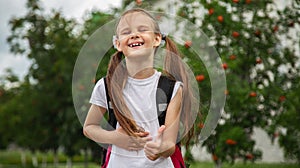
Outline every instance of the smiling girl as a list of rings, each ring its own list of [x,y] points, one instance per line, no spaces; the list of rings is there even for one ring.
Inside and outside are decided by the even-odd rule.
[[[175,45],[169,37],[165,37],[160,31],[159,27],[153,16],[144,10],[140,9],[132,9],[127,11],[121,16],[116,25],[116,38],[114,42],[117,52],[111,58],[108,69],[106,78],[100,79],[95,86],[90,100],[91,106],[84,125],[84,135],[96,142],[112,145],[112,149],[107,165],[108,168],[137,167],[154,167],[163,168],[184,167],[184,164],[176,163],[170,158],[178,148],[176,145],[178,136],[180,122],[182,123],[184,132],[188,135],[188,139],[191,137],[193,130],[188,126],[191,121],[189,114],[192,102],[192,95],[189,87],[187,71],[180,58],[179,53]],[[157,108],[156,103],[156,93],[159,80],[162,73],[154,68],[154,58],[162,40],[165,40],[167,53],[165,59],[164,71],[168,74],[173,74],[172,79],[176,80],[170,101],[167,107],[164,125],[159,125]],[[116,130],[107,130],[98,125],[99,124],[110,105],[113,109],[113,112],[117,120]],[[107,94],[110,96],[110,103],[107,103]],[[105,87],[107,83],[107,93]]]

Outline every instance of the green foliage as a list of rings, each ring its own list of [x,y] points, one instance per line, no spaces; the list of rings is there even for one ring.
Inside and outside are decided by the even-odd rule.
[[[30,0],[27,4],[28,10],[27,14],[19,18],[14,18],[10,19],[11,33],[7,40],[11,47],[11,52],[18,54],[22,54],[32,61],[29,72],[23,81],[18,81],[18,87],[6,89],[6,88],[1,89],[5,94],[0,99],[2,101],[6,100],[1,107],[0,115],[4,118],[12,118],[0,124],[8,124],[9,130],[0,130],[5,136],[1,137],[1,147],[5,148],[9,142],[15,142],[19,146],[28,148],[33,151],[39,150],[43,151],[52,150],[56,151],[60,145],[63,147],[67,155],[71,157],[78,153],[81,149],[90,147],[99,152],[99,146],[95,147],[94,143],[85,138],[82,133],[82,128],[75,112],[72,99],[72,76],[75,62],[78,54],[87,37],[100,26],[112,18],[109,14],[104,14],[100,12],[91,12],[91,17],[86,20],[84,26],[79,25],[75,20],[64,18],[59,12],[55,11],[49,14],[44,14],[41,8],[38,0]],[[8,74],[6,78],[8,82],[12,83],[17,82],[13,75]],[[78,86],[77,90],[86,91],[84,87]],[[91,79],[84,79],[91,83],[96,82]],[[11,99],[3,99],[7,96],[11,97]]]
[[[299,81],[299,54],[295,49],[299,44],[299,39],[292,37],[290,31],[299,35],[299,29],[295,25],[299,23],[299,2],[293,2],[283,10],[280,10],[273,1],[239,0],[231,0],[213,1],[201,0],[199,1],[182,1],[183,4],[177,12],[178,15],[185,18],[198,25],[208,36],[221,57],[226,74],[227,84],[227,89],[225,93],[227,97],[226,105],[218,126],[215,131],[204,144],[212,155],[213,160],[218,164],[225,162],[233,163],[238,158],[246,160],[253,161],[261,157],[261,152],[253,149],[255,144],[251,137],[254,127],[258,127],[265,128],[272,136],[278,128],[283,128],[288,130],[284,136],[280,136],[281,145],[286,149],[286,155],[299,160],[299,138],[299,129],[296,125],[299,120],[296,102],[299,96],[297,89],[298,85],[295,81]],[[198,83],[200,87],[209,88],[205,80]],[[292,46],[287,46],[281,43],[281,39],[285,39]],[[201,67],[194,72],[206,75]],[[210,95],[209,90],[201,90],[202,95]],[[204,8],[204,18],[197,13],[203,12]],[[287,74],[279,70],[286,68]],[[203,102],[203,99],[201,103],[209,106],[209,102]],[[287,100],[288,95],[293,100]]]
[[[4,78],[0,78],[0,102],[1,106],[0,107],[0,116],[1,120],[0,125],[0,149],[6,148],[7,145],[12,141],[14,136],[14,132],[17,128],[14,127],[16,123],[20,120],[20,116],[17,116],[18,112],[14,109],[17,104],[16,105],[16,102],[9,101],[12,99],[19,93],[19,89],[15,86],[13,86],[17,84],[19,80],[16,76],[10,69],[6,73]],[[8,90],[7,88],[8,86],[12,87]],[[9,113],[5,111],[9,111],[11,113]]]
[[[300,126],[298,122],[300,121],[300,110],[298,105],[297,107],[297,105],[300,100],[299,93],[300,95],[299,75],[297,78],[297,75],[293,82],[291,90],[287,93],[286,92],[286,97],[281,97],[282,104],[286,108],[285,111],[283,111],[279,117],[277,117],[269,131],[270,135],[274,141],[277,138],[279,138],[279,142],[282,147],[284,147],[285,153],[285,155],[289,158],[294,159],[300,162],[300,142],[299,138],[300,134]]]

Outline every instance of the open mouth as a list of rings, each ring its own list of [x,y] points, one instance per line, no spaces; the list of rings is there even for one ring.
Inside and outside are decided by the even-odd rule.
[[[141,46],[145,43],[142,42],[135,42],[128,45],[128,46],[132,48],[136,47]]]

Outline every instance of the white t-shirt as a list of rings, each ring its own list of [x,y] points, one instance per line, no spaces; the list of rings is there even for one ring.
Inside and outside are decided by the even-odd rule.
[[[156,103],[156,92],[159,78],[161,73],[157,71],[151,77],[144,79],[137,79],[129,77],[128,78],[126,85],[123,91],[123,95],[127,105],[133,116],[137,124],[149,132],[151,136],[155,139],[159,126]],[[136,151],[129,151],[125,149],[113,145],[111,154],[108,166],[108,168],[149,168],[174,168],[170,157],[166,158],[160,158],[154,161],[149,160],[145,155],[144,150]],[[102,77],[96,84],[91,96],[90,103],[106,108],[107,108],[106,94],[105,91],[104,80]],[[175,96],[178,89],[182,83],[180,82],[176,82],[174,88],[171,99]],[[119,123],[117,123],[117,128],[119,127]]]

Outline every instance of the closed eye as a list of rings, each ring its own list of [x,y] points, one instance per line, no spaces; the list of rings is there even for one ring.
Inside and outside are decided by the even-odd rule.
[[[120,35],[127,35],[131,33],[131,30],[128,28],[123,28],[122,30],[121,28]]]
[[[131,33],[130,31],[125,31],[121,32],[121,35],[127,35]]]
[[[141,32],[149,31],[150,29],[148,27],[144,26],[141,26],[137,29]]]
[[[144,29],[139,29],[140,32],[144,32],[149,30],[147,29],[142,28]]]

